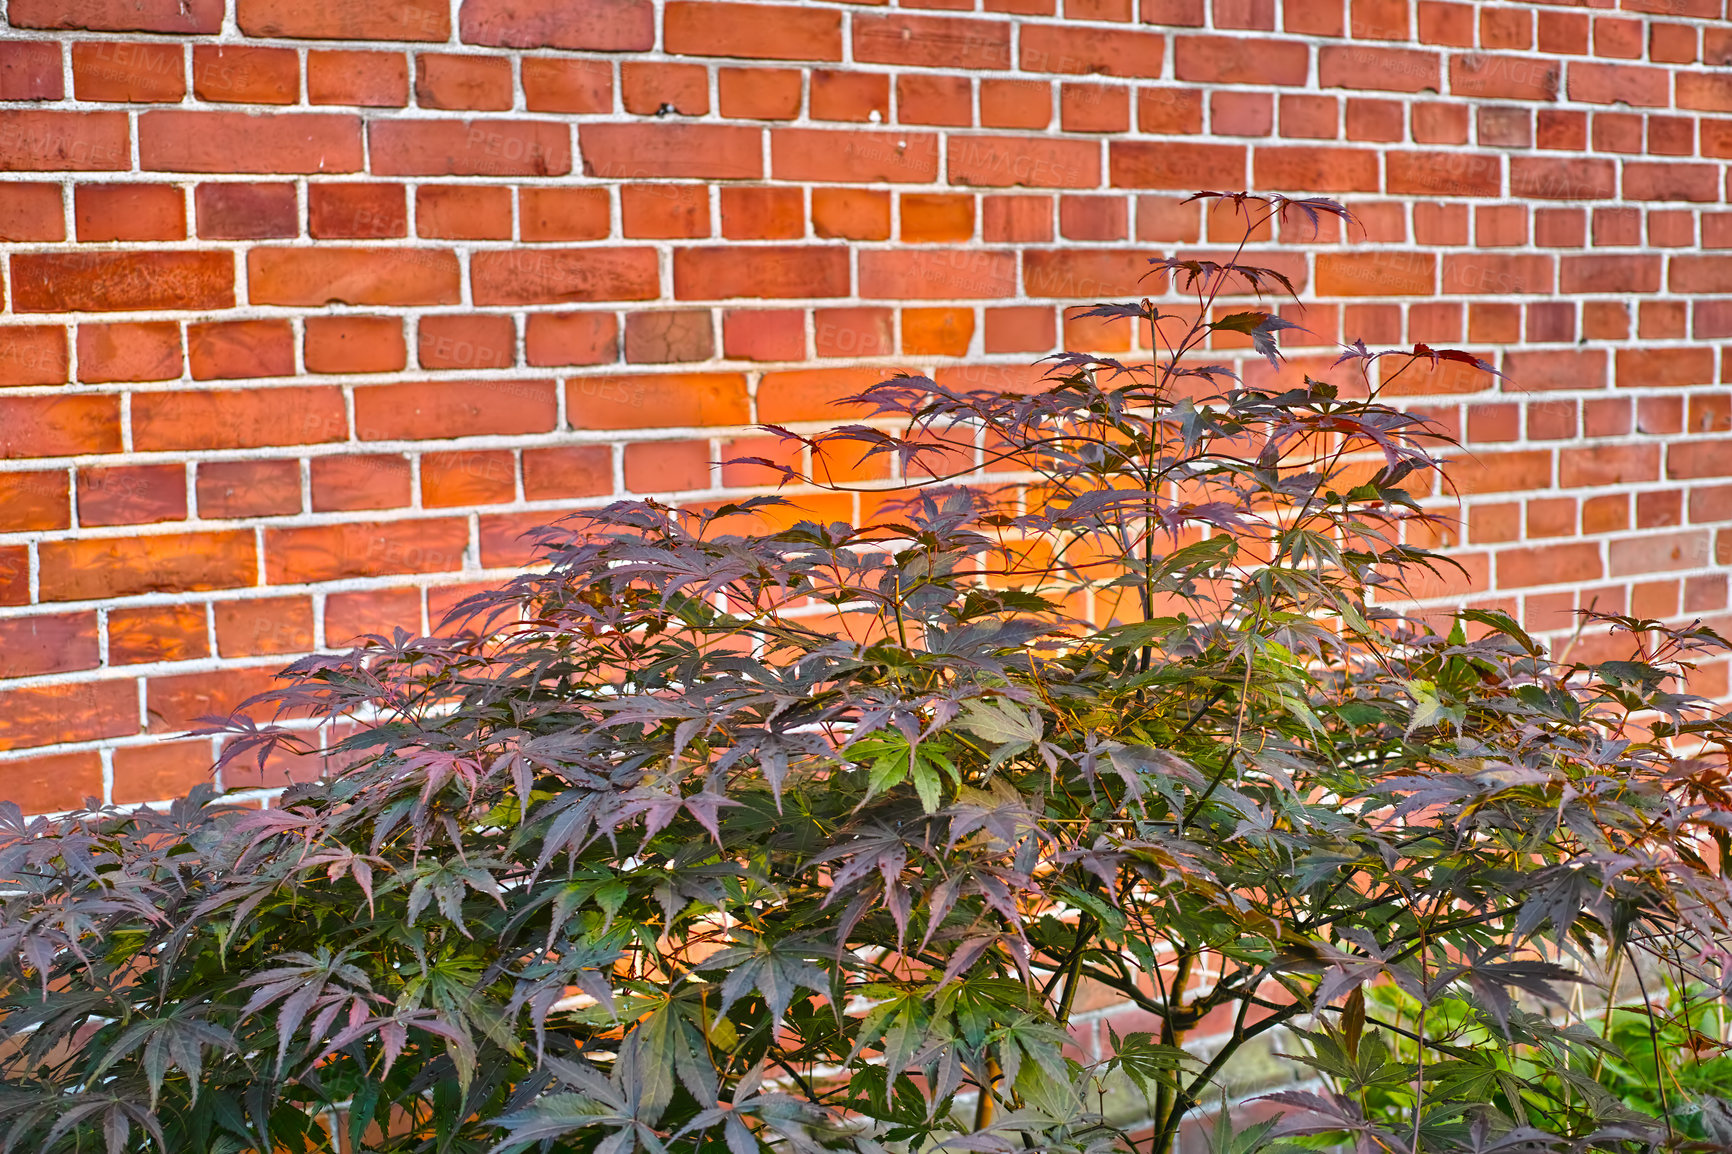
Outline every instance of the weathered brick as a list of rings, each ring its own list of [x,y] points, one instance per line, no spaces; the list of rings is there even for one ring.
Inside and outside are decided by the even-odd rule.
[[[271,584],[296,584],[395,574],[461,571],[468,542],[467,520],[456,516],[271,529],[265,531],[266,575]]]
[[[147,32],[181,34],[213,34],[221,31],[224,9],[224,0],[11,0],[7,12],[7,21],[12,27],[113,32]]]
[[[475,304],[486,306],[653,299],[660,293],[659,266],[654,249],[633,247],[600,249],[521,249],[476,253],[471,260],[471,288]]]
[[[0,691],[0,750],[24,749],[68,741],[87,741],[133,734],[139,730],[138,690],[132,679],[108,679]],[[67,809],[81,800],[60,794],[56,806]],[[88,784],[88,775],[79,779]]]
[[[835,61],[842,59],[841,18],[840,11],[790,5],[748,5],[708,0],[672,0],[664,10],[664,47],[667,52],[685,55],[738,57],[756,59]]]
[[[736,250],[728,247],[698,247],[675,250],[673,272],[675,298],[686,300],[725,299],[740,297],[785,298],[846,296],[849,292],[849,263],[846,248],[828,245],[755,246],[753,260],[743,261]]]
[[[0,171],[82,171],[127,170],[132,153],[126,112],[83,112],[0,108]]]
[[[340,0],[236,0],[236,20],[247,36],[316,39],[415,41],[445,41],[450,35],[449,5],[443,0],[392,0],[388,3],[359,5]]]
[[[160,534],[50,541],[39,546],[43,601],[70,601],[121,597],[153,592],[192,592],[253,585],[257,577],[253,532],[244,530]]]
[[[324,246],[316,248],[254,248],[247,254],[249,299],[256,304],[319,306],[333,304],[418,306],[460,303],[460,270],[455,254],[442,248],[413,250]]]
[[[143,451],[175,451],[252,448],[290,444],[311,444],[347,439],[348,426],[341,390],[334,386],[299,386],[210,389],[138,393],[134,396],[131,411],[134,448]]]
[[[234,306],[233,256],[223,251],[183,251],[139,252],[86,251],[18,254],[11,258],[14,309],[19,312],[122,311],[175,309],[205,311]]]
[[[371,169],[375,174],[401,176],[548,176],[568,174],[572,167],[570,132],[565,124],[550,121],[477,119],[470,121],[440,120],[374,120],[367,127]]]
[[[354,391],[356,437],[361,440],[440,439],[481,435],[518,435],[553,431],[558,414],[554,382],[546,380],[438,380],[422,382],[358,386]]]
[[[743,425],[750,420],[745,377],[736,373],[671,374],[598,375],[571,379],[565,383],[567,409],[572,427],[581,430],[609,430],[655,427],[689,427]]]
[[[646,51],[655,45],[655,12],[650,0],[464,0],[459,15],[460,38],[467,43],[516,48],[550,48],[596,51]]]
[[[165,110],[144,111],[138,118],[140,168],[151,171],[205,173],[303,173],[356,172],[363,166],[359,117],[335,113],[269,114],[223,111]]]

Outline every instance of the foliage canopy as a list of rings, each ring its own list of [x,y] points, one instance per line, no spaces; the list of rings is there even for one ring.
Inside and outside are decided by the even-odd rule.
[[[226,721],[227,756],[274,756],[311,742],[304,718],[342,724],[327,776],[260,812],[197,793],[167,809],[4,819],[0,1122],[3,1150],[329,1150],[342,1129],[346,1150],[742,1154],[763,1150],[1164,1151],[1230,1080],[1234,1055],[1274,1034],[1321,1082],[1267,1096],[1281,1117],[1214,1135],[1221,1154],[1325,1140],[1390,1151],[1629,1150],[1720,1135],[1729,1117],[1710,1071],[1685,1086],[1642,1049],[1662,1030],[1713,1057],[1701,1006],[1593,1013],[1607,968],[1714,994],[1726,979],[1727,721],[1678,686],[1713,634],[1616,618],[1635,646],[1630,660],[1560,664],[1504,615],[1464,610],[1435,631],[1388,608],[1406,580],[1444,563],[1413,543],[1448,439],[1377,398],[1370,381],[1468,354],[1344,352],[1366,385],[1250,387],[1205,358],[1211,343],[1238,338],[1279,368],[1282,318],[1251,304],[1223,315],[1216,302],[1291,286],[1240,258],[1153,262],[1183,314],[1147,300],[1093,311],[1149,328],[1152,364],[1065,353],[1033,392],[962,392],[903,376],[863,392],[864,423],[786,438],[783,480],[823,488],[835,465],[889,459],[911,483],[872,523],[761,527],[779,497],[693,511],[628,501],[540,533],[546,566],[471,600],[445,637],[396,636],[291,666],[274,722]],[[1136,1005],[1153,1024],[1096,1061],[1067,1034],[1085,988]],[[1247,223],[1345,212],[1332,201],[1208,194]]]

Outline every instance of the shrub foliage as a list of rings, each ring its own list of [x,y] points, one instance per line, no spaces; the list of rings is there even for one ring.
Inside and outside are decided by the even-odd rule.
[[[1448,573],[1423,543],[1445,438],[1371,387],[1467,354],[1344,350],[1356,388],[1284,372],[1258,388],[1207,362],[1212,345],[1245,342],[1280,370],[1283,320],[1255,302],[1283,278],[1242,261],[1156,260],[1162,302],[1101,306],[1094,314],[1146,327],[1160,354],[1147,364],[1065,353],[1034,390],[965,392],[902,376],[863,392],[864,423],[784,439],[785,457],[756,463],[809,490],[890,462],[907,484],[864,525],[791,523],[779,497],[696,510],[626,501],[540,533],[545,565],[471,601],[445,637],[391,637],[290,667],[272,722],[226,721],[227,756],[284,757],[337,730],[327,775],[259,811],[200,792],[165,809],[4,819],[0,1127],[5,1151],[296,1151],[343,1150],[747,1154],[760,1150],[1164,1151],[1231,1083],[1234,1056],[1273,1037],[1317,1078],[1264,1099],[1261,1122],[1215,1132],[1220,1151],[1350,1141],[1359,1151],[1631,1150],[1721,1134],[1714,1078],[1673,1076],[1696,1058],[1627,1052],[1665,1034],[1713,1058],[1706,1017],[1660,992],[1717,992],[1727,956],[1727,722],[1680,685],[1714,634],[1619,618],[1628,660],[1561,662],[1491,609],[1420,621],[1394,612],[1406,581]],[[1101,1061],[1070,1036],[1082,991],[1144,1010],[1149,1030],[1109,1038]],[[1202,194],[1247,224],[1346,213],[1330,201]],[[1653,996],[1601,1023],[1613,962]]]

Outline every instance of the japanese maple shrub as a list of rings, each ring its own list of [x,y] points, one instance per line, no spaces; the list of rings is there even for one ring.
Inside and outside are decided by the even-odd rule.
[[[1344,351],[1356,388],[1289,375],[1253,388],[1207,358],[1211,343],[1244,339],[1279,369],[1282,320],[1255,302],[1287,282],[1244,259],[1226,261],[1154,260],[1149,300],[1094,311],[1149,330],[1148,363],[1066,353],[1036,390],[966,393],[900,376],[855,396],[863,423],[786,439],[778,470],[793,492],[695,511],[629,501],[540,532],[545,565],[469,602],[444,636],[387,638],[291,666],[271,720],[225,722],[230,758],[328,745],[328,774],[260,812],[200,792],[168,809],[5,820],[0,1146],[9,1151],[579,1151],[600,1154],[909,1149],[1170,1151],[1187,1119],[1218,1102],[1235,1055],[1271,1033],[1318,1078],[1264,1101],[1261,1122],[1218,1130],[1221,1150],[1352,1141],[1360,1150],[1630,1150],[1713,1135],[1728,1115],[1703,1077],[1668,1092],[1688,1057],[1630,1054],[1668,1030],[1711,1058],[1702,1001],[1718,996],[1728,955],[1726,720],[1679,688],[1712,633],[1628,620],[1629,660],[1561,665],[1504,615],[1465,610],[1435,630],[1396,612],[1404,580],[1448,567],[1419,546],[1446,439],[1377,398],[1377,382],[1466,353]],[[888,463],[901,486],[865,525],[788,521],[785,505],[863,458]],[[1083,988],[1136,1005],[1157,1025],[1090,1065],[1066,1034]],[[1252,234],[1271,217],[1346,216],[1334,202],[1205,193]],[[1602,978],[1614,963],[1647,985],[1664,972],[1675,995],[1616,1010]]]

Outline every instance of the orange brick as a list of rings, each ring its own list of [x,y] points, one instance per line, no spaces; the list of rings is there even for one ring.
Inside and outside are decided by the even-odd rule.
[[[300,94],[300,61],[297,53],[291,49],[269,48],[227,44],[194,44],[192,63],[193,92],[201,100],[216,102],[274,104],[295,104]]]
[[[591,188],[577,189],[524,187],[518,192],[521,238],[527,242],[550,242],[606,239],[610,230],[610,199],[607,190]]]
[[[10,677],[35,676],[95,668],[99,661],[96,614],[88,611],[80,613],[41,614],[0,619],[0,674]]]
[[[469,537],[465,519],[448,517],[371,523],[351,523],[265,530],[266,571],[271,584],[295,584],[394,574],[460,572]]]
[[[77,237],[79,241],[125,241],[180,240],[186,237],[186,210],[184,190],[175,186],[143,184],[82,185],[74,190],[74,206]]]
[[[515,460],[509,450],[477,450],[454,452],[428,453],[421,456],[421,495],[423,505],[428,508],[493,504],[512,501],[516,495]]]
[[[339,315],[307,318],[305,322],[304,364],[310,373],[361,373],[398,371],[405,367],[407,354],[400,318]]]
[[[423,185],[416,190],[416,228],[418,236],[434,238],[473,239],[510,239],[512,230],[512,194],[508,188],[491,186],[478,187]]]
[[[109,611],[107,624],[109,665],[192,660],[209,656],[208,625],[204,605],[183,604],[134,608],[116,608]]]
[[[43,601],[106,599],[150,592],[188,592],[254,585],[257,577],[253,536],[250,531],[220,531],[43,542],[39,547]]]
[[[970,308],[909,308],[902,311],[902,351],[907,354],[958,357],[966,355],[971,343],[975,325],[974,311]]]
[[[103,801],[103,770],[99,754],[94,750],[79,752],[0,760],[0,788],[7,800],[17,803],[25,814],[37,814],[69,808],[87,802],[97,806]]]
[[[500,315],[472,315],[426,315],[419,320],[417,331],[417,357],[422,369],[472,371],[512,366],[516,360],[516,330],[511,317]]]
[[[60,742],[89,741],[137,733],[140,723],[136,682],[130,679],[116,679],[34,687],[0,691],[0,750],[28,748]]]
[[[313,606],[311,598],[302,595],[218,601],[212,606],[215,622],[218,654],[224,657],[257,656],[308,652],[313,648]]]
[[[174,464],[81,468],[78,473],[77,494],[81,525],[119,525],[184,520],[187,514],[186,466]]]
[[[230,379],[292,375],[294,371],[294,334],[288,320],[258,320],[190,324],[187,333],[189,367],[194,380]]]

